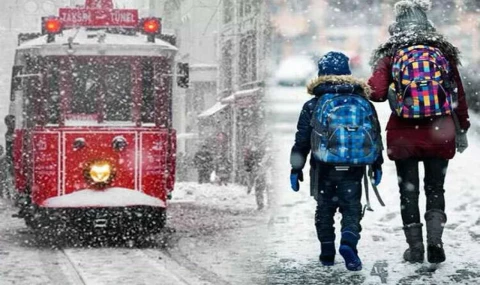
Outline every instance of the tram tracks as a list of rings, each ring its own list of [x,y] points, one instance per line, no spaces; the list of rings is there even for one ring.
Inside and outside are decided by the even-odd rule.
[[[134,285],[141,284],[184,285],[229,285],[229,283],[223,280],[215,274],[180,256],[172,255],[167,251],[158,249],[114,248],[66,248],[55,250],[41,250],[39,254],[45,272],[52,284],[64,284],[83,285],[100,284],[105,285],[130,284]]]
[[[50,284],[55,285],[67,284],[76,285],[84,285],[88,284],[85,279],[81,272],[65,251],[61,250],[44,249],[40,249],[38,256],[40,260],[42,268],[44,272],[50,283]]]

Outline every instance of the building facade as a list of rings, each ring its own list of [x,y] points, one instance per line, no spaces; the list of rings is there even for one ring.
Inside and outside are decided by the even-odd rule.
[[[240,183],[245,183],[245,176],[243,161],[245,151],[254,145],[258,145],[265,137],[264,110],[263,101],[265,90],[265,82],[267,75],[266,63],[268,51],[270,47],[270,28],[268,12],[266,1],[254,0],[223,0],[218,21],[219,29],[219,52],[218,57],[219,61],[218,100],[228,110],[227,115],[229,121],[223,124],[221,132],[225,133],[226,140],[222,143],[227,144],[229,162],[231,166],[231,180]]]
[[[177,0],[166,0],[163,13],[169,17],[163,20],[165,28],[171,29],[177,37],[181,60],[190,63],[190,88],[183,94],[179,92],[175,93],[178,98],[178,115],[184,118],[173,118],[178,124],[180,147],[184,140],[184,153],[192,154],[200,145],[207,145],[215,155],[215,163],[217,171],[228,172],[229,181],[244,182],[243,155],[245,149],[262,139],[263,129],[263,109],[262,102],[266,72],[265,62],[269,41],[269,23],[268,10],[264,0],[213,0],[209,1]]]
[[[150,16],[162,17],[162,33],[175,35],[176,45],[179,49],[177,61],[189,64],[189,72],[190,80],[188,89],[175,88],[174,92],[173,105],[174,103],[173,122],[174,127],[177,131],[178,159],[180,166],[188,170],[179,175],[179,180],[194,180],[196,175],[192,163],[194,153],[204,145],[211,145],[212,139],[204,134],[204,124],[199,116],[207,110],[217,102],[217,79],[218,75],[217,54],[218,30],[217,22],[218,14],[218,0],[205,0],[201,1],[189,0],[146,0],[145,6]]]

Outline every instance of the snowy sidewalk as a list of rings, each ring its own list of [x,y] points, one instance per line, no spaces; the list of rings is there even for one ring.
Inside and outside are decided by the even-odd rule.
[[[337,255],[336,264],[331,268],[322,268],[318,260],[319,246],[315,232],[314,221],[315,202],[309,195],[309,181],[303,182],[299,193],[294,193],[289,187],[289,167],[288,158],[293,140],[293,133],[289,141],[279,141],[280,152],[278,177],[283,177],[277,186],[277,193],[281,198],[280,206],[272,220],[267,248],[269,248],[268,263],[270,284],[427,284],[480,284],[480,219],[478,214],[480,210],[480,193],[478,188],[480,163],[480,136],[474,127],[469,133],[470,147],[462,154],[457,154],[449,165],[446,180],[446,211],[448,218],[444,235],[445,248],[447,259],[435,272],[429,272],[429,262],[422,265],[413,265],[405,263],[402,258],[403,253],[407,246],[402,229],[399,194],[395,166],[393,161],[385,160],[383,180],[378,189],[387,206],[381,208],[372,193],[371,202],[375,212],[367,212],[362,222],[363,231],[359,246],[359,252],[363,262],[363,270],[356,273],[348,272],[345,268],[341,256]],[[381,118],[388,118],[388,103],[377,107]],[[421,189],[420,203],[422,214],[425,210],[425,199],[422,182]],[[336,214],[337,248],[339,243],[340,214]],[[381,270],[387,273],[383,280],[375,274]],[[423,165],[419,164],[420,172],[423,176]],[[308,176],[307,166],[303,173]],[[386,122],[382,122],[383,129]]]

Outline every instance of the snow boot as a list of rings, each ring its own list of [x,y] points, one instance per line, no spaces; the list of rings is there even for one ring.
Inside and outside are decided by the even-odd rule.
[[[341,245],[339,251],[345,261],[346,268],[350,271],[358,271],[362,269],[362,263],[359,257],[358,258],[357,244],[360,237],[359,235],[349,231],[343,231],[341,239]]]
[[[409,248],[405,251],[403,256],[404,260],[413,263],[423,263],[424,259],[424,255],[425,251],[423,242],[422,229],[423,224],[419,223],[415,223],[413,224],[405,225],[403,228]]]
[[[428,262],[433,263],[440,263],[446,261],[445,253],[443,247],[442,237],[445,224],[447,220],[446,214],[440,210],[435,209],[426,212],[425,216],[427,231],[427,258]]]
[[[335,249],[335,243],[336,242],[333,241],[329,242],[322,242],[321,245],[321,253],[319,257],[319,259],[322,265],[327,266],[333,266],[336,252]]]

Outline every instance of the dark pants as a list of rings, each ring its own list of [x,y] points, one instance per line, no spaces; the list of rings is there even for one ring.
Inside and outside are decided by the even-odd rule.
[[[199,169],[198,172],[198,180],[200,184],[207,183],[211,182],[210,181],[210,176],[211,172],[210,169]]]
[[[260,175],[256,178],[255,187],[255,192],[257,207],[258,209],[262,209],[264,206],[264,193],[265,195],[267,189],[267,185],[265,175]]]
[[[408,159],[395,161],[398,175],[400,191],[401,207],[401,213],[404,226],[405,225],[420,223],[421,220],[419,208],[419,159]],[[426,199],[426,211],[437,209],[443,211],[445,210],[444,185],[445,178],[448,165],[448,160],[442,159],[423,159],[425,171],[424,184]]]
[[[352,167],[347,171],[337,171],[333,166],[323,165],[317,165],[317,172],[318,177],[317,182],[318,195],[317,200],[317,205],[315,217],[315,224],[319,241],[322,243],[335,241],[334,216],[338,208],[342,215],[341,226],[341,232],[348,231],[354,233],[358,238],[361,231],[360,221],[362,217],[362,207],[361,203],[362,189],[361,183],[364,172],[364,167]]]

